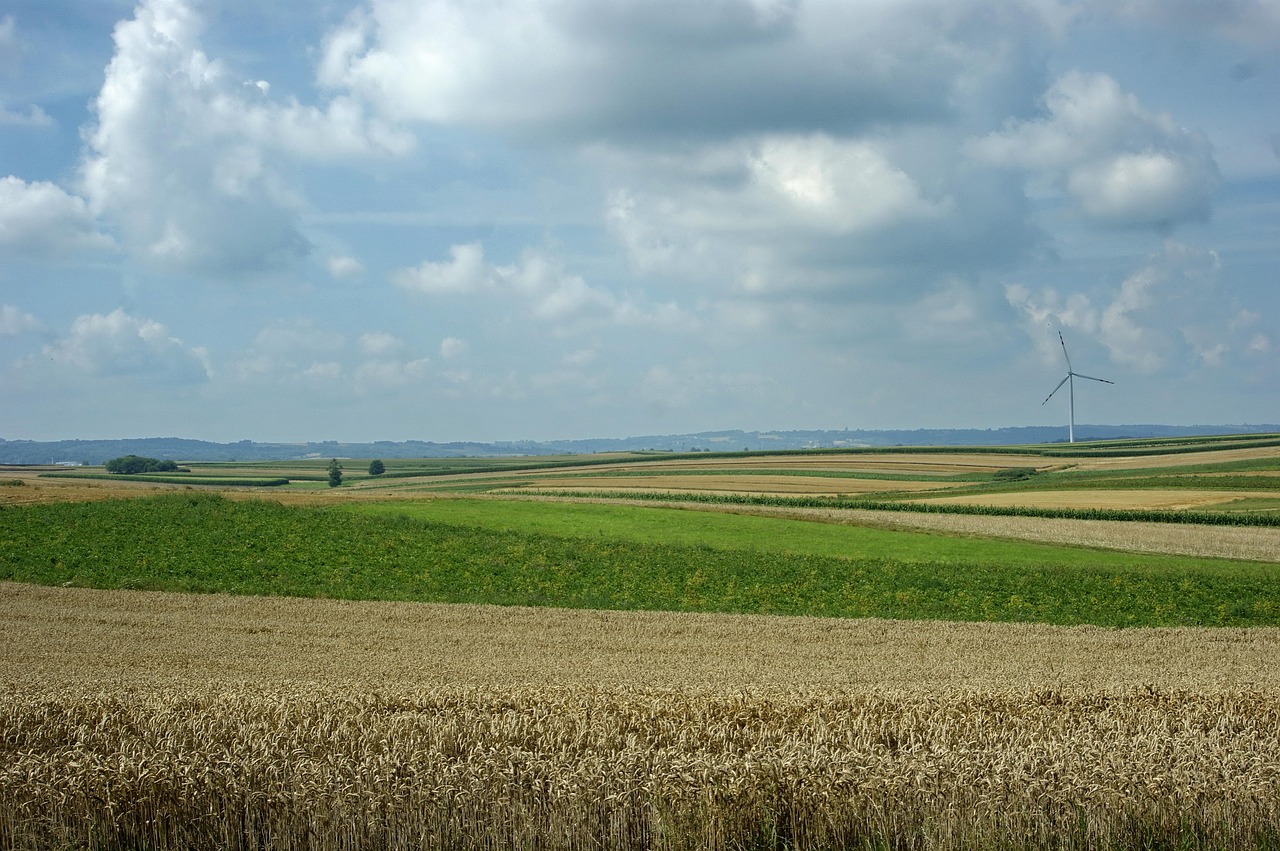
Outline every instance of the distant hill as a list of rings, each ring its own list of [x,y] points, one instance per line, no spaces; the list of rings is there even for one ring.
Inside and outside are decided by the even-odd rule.
[[[0,439],[0,464],[99,464],[128,454],[190,462],[291,460],[311,457],[370,458],[467,457],[573,454],[628,451],[717,451],[896,446],[982,446],[1065,442],[1065,429],[1057,425],[991,429],[817,430],[762,432],[731,430],[685,434],[554,441],[475,442],[385,441],[365,443],[316,442],[306,443],[262,443],[246,440],[228,444],[178,438],[145,438],[110,440],[12,441]],[[1143,425],[1077,425],[1078,440],[1175,437],[1222,434],[1280,433],[1280,424],[1257,425],[1185,426]]]

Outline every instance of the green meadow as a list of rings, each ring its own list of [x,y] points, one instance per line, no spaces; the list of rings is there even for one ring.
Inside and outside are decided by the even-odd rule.
[[[566,607],[958,620],[1025,621],[1113,626],[1280,625],[1280,565],[1265,563],[1128,553],[651,507],[454,499],[307,507],[188,491],[146,498],[13,506],[0,509],[0,579],[33,583],[241,594],[457,602]]]

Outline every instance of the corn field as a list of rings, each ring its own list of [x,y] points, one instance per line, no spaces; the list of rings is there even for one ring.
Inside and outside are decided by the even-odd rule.
[[[589,688],[438,688],[416,692],[359,694],[302,686],[271,691],[4,694],[0,699],[0,846],[9,849],[391,849],[1082,848],[1280,848],[1280,702],[1257,693],[1187,694],[1146,689],[1110,696],[1012,692],[933,695],[744,694]]]

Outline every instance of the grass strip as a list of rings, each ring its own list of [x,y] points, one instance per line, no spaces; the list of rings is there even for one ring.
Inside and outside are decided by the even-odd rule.
[[[379,516],[340,509],[315,509],[186,492],[142,499],[10,507],[0,510],[0,579],[46,584],[248,594],[569,607],[917,619],[1014,621],[1115,626],[1196,625],[1248,626],[1280,624],[1280,572],[1266,564],[1209,560],[1209,566],[1134,556],[1066,567],[1050,560],[1040,563],[908,561],[889,557],[843,557],[686,544],[643,543],[602,533],[593,539],[430,522],[406,516]]]

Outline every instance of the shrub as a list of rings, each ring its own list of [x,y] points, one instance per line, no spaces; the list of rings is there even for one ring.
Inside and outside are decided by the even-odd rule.
[[[1038,474],[1036,468],[1026,467],[1003,468],[992,475],[992,480],[996,482],[1010,482],[1026,480]]]

